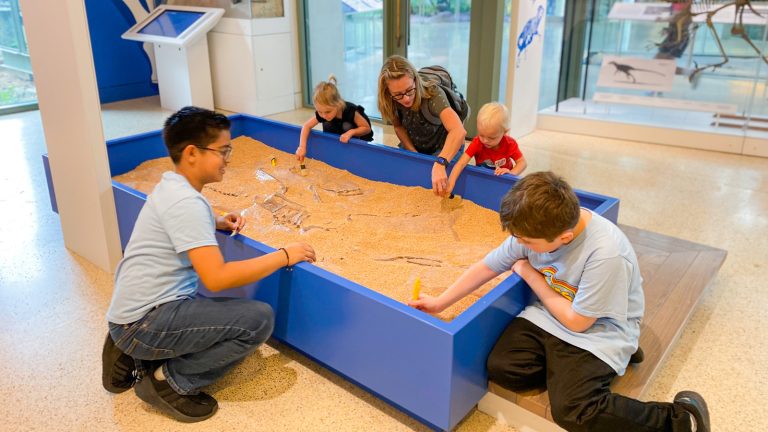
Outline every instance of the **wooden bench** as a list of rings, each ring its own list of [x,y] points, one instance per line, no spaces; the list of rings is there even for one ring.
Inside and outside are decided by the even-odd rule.
[[[616,378],[611,387],[612,391],[638,400],[643,397],[650,383],[667,357],[691,316],[704,290],[716,275],[727,255],[724,250],[646,231],[623,225],[619,225],[634,246],[639,262],[645,296],[645,313],[641,328],[640,346],[644,353],[644,360],[638,364],[630,364],[624,376]],[[547,391],[533,391],[518,393],[505,389],[490,381],[488,394],[479,402],[478,409],[524,431],[550,431],[563,430],[553,424]]]

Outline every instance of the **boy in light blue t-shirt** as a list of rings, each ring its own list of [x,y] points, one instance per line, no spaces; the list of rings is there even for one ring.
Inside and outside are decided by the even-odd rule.
[[[410,305],[433,314],[439,312],[510,268],[529,285],[537,298],[507,326],[487,359],[489,379],[515,392],[544,387],[548,390],[553,418],[558,425],[569,431],[709,431],[709,416],[705,400],[696,392],[684,391],[677,394],[673,403],[642,402],[609,392],[609,385],[616,375],[623,375],[632,354],[637,350],[644,307],[642,280],[635,253],[627,238],[616,225],[600,216],[580,207],[577,196],[563,179],[550,172],[538,172],[527,176],[515,184],[502,200],[500,215],[503,228],[512,235],[482,260],[473,265],[439,297],[421,296]]]
[[[163,138],[175,167],[174,171],[165,172],[141,210],[122,259],[116,271],[114,292],[107,316],[109,328],[102,352],[102,385],[111,393],[120,393],[135,387],[136,396],[172,417],[182,422],[197,422],[211,417],[218,410],[217,400],[199,390],[214,382],[270,337],[274,324],[272,309],[268,304],[248,299],[232,298],[201,298],[196,296],[200,280],[211,291],[219,291],[252,283],[285,266],[316,259],[314,251],[307,243],[292,243],[272,253],[248,260],[225,262],[215,236],[215,229],[240,231],[246,221],[238,214],[215,216],[209,203],[200,192],[205,184],[222,181],[232,150],[229,121],[225,116],[202,108],[185,107],[169,117],[164,125]]]

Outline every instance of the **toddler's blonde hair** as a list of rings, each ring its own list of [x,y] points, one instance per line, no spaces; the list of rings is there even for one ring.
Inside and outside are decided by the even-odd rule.
[[[346,105],[345,101],[342,98],[338,90],[336,77],[331,73],[327,81],[322,81],[315,86],[313,94],[313,101],[314,105],[322,105],[336,108],[343,111]]]
[[[477,115],[477,123],[478,129],[489,129],[497,127],[503,131],[509,130],[510,118],[509,111],[505,105],[497,102],[490,102],[482,106]]]

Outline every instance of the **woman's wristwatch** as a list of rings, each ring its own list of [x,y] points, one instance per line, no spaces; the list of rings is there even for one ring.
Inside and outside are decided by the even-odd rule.
[[[438,156],[435,161],[435,163],[442,165],[447,168],[449,166],[449,162],[446,158],[439,156]]]

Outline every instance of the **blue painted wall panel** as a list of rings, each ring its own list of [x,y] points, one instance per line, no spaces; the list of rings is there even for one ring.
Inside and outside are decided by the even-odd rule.
[[[158,94],[158,86],[151,82],[151,65],[141,43],[121,39],[121,35],[136,22],[133,16],[122,0],[85,0],[85,4],[95,68],[101,103],[105,103],[148,96]]]

